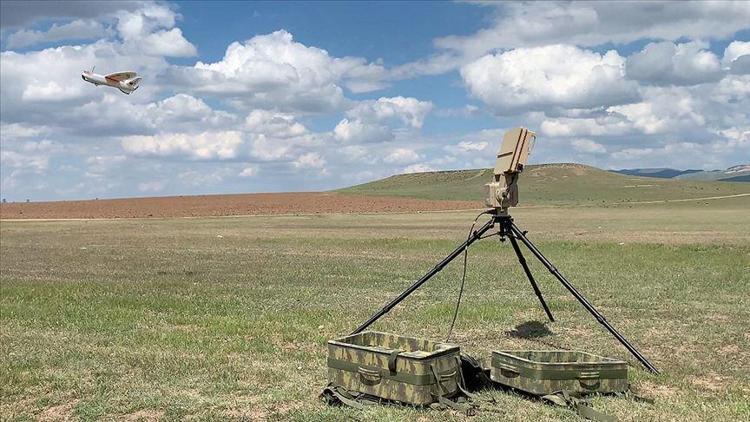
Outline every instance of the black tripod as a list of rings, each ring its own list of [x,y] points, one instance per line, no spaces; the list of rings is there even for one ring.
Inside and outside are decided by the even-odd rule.
[[[659,374],[658,369],[645,357],[599,313],[597,309],[574,287],[525,235],[515,224],[509,215],[490,212],[492,218],[483,226],[472,233],[465,242],[458,247],[426,274],[357,328],[352,334],[360,333],[384,315],[445,267],[449,263],[463,252],[475,241],[480,239],[489,230],[498,225],[500,238],[508,238],[533,289],[550,321],[555,321],[528,266],[517,241],[520,240],[531,252],[559,281],[581,304],[601,324],[634,356],[652,373]]]

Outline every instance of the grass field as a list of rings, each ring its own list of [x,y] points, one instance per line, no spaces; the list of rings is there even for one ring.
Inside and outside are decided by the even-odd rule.
[[[465,237],[471,213],[424,213],[418,214],[65,221],[3,221],[0,225],[1,339],[0,412],[3,420],[45,419],[183,419],[372,420],[452,420],[464,418],[454,413],[378,407],[362,412],[324,406],[315,396],[326,383],[326,340],[347,333],[435,263]],[[750,414],[750,217],[747,197],[688,204],[518,209],[515,220],[587,297],[664,372],[660,377],[647,374],[535,261],[531,265],[558,321],[535,337],[517,333],[527,322],[544,322],[544,315],[508,247],[488,238],[471,250],[466,295],[453,340],[477,356],[487,356],[491,349],[538,348],[573,348],[631,361],[630,379],[637,391],[657,401],[652,405],[621,398],[594,398],[596,408],[625,420],[748,420]],[[461,266],[455,262],[376,325],[376,329],[438,339],[445,337],[456,295]],[[471,420],[578,420],[573,413],[502,392],[484,392],[498,400],[500,413],[481,413]]]
[[[584,205],[595,206],[680,199],[737,195],[750,195],[750,183],[705,182],[699,181],[651,178],[622,175],[579,164],[548,164],[527,167],[519,183],[522,206],[557,205]],[[429,199],[484,200],[486,193],[485,183],[491,178],[491,170],[487,169],[419,173],[400,175],[340,190],[345,193],[375,195],[402,196]]]

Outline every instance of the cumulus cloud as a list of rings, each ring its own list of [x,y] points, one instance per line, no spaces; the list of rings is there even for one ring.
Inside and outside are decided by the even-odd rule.
[[[499,112],[542,110],[557,106],[569,108],[586,108],[622,104],[639,99],[636,83],[625,80],[624,70],[625,60],[613,49],[602,55],[570,45],[552,45],[543,47],[515,49],[504,53],[487,55],[461,68],[461,75],[470,93]]]
[[[125,155],[94,155],[96,156],[91,156],[86,159],[86,163],[88,164],[88,172],[94,174],[100,174],[105,173],[123,164],[127,158]]]
[[[418,164],[413,164],[406,167],[402,170],[402,173],[406,174],[415,173],[419,173],[426,172],[435,171],[435,169],[429,165],[424,163],[416,163]]]
[[[732,73],[737,74],[750,74],[750,42],[737,41],[733,41],[725,49],[722,61],[722,65]]]
[[[649,43],[643,50],[628,57],[627,62],[627,77],[649,84],[664,85],[691,85],[719,80],[723,75],[719,59],[716,55],[707,50],[709,44],[700,42],[693,42],[677,44],[671,42]]]
[[[42,1],[6,1],[0,2],[0,27],[4,30],[11,29],[24,24],[32,24],[43,20],[54,19],[99,18],[110,15],[114,11],[133,11],[143,6],[145,2],[127,0],[123,1],[113,0],[106,1],[76,1],[64,2]]]
[[[163,30],[146,35],[138,41],[139,48],[146,54],[170,57],[188,57],[195,56],[197,52],[196,48],[188,41],[183,37],[182,32],[179,28],[173,28],[169,30]]]
[[[725,38],[746,27],[750,21],[750,8],[745,1],[726,2],[593,2],[583,1],[561,2],[503,3],[496,4],[500,12],[496,15],[492,26],[467,36],[449,36],[434,41],[439,48],[461,52],[465,55],[476,57],[492,50],[553,44],[562,39],[571,44],[589,47],[610,43],[622,44],[642,39],[675,40],[683,38],[698,39]]]
[[[296,121],[294,116],[290,114],[274,112],[265,110],[254,110],[248,114],[245,120],[245,128],[249,131],[255,133],[260,133],[279,138],[287,138],[305,135],[308,131],[306,127],[300,123]]]
[[[90,115],[74,124],[65,118],[75,118],[76,110],[92,101],[101,100],[112,94],[110,90],[75,81],[81,71],[95,66],[104,73],[122,70],[133,70],[147,76],[149,83],[143,85],[136,96],[131,96],[127,103],[131,104],[148,101],[157,95],[160,88],[158,82],[162,74],[170,65],[164,57],[191,55],[195,49],[182,35],[181,31],[174,27],[179,16],[166,5],[159,3],[139,3],[136,9],[123,10],[111,9],[109,13],[113,23],[113,36],[88,44],[71,46],[67,45],[20,53],[12,51],[3,51],[0,56],[2,62],[0,102],[3,112],[3,119],[20,123],[41,124],[66,128],[86,126],[87,123],[100,124]],[[52,26],[45,34],[60,35],[76,25],[71,23],[66,26]],[[122,114],[115,119],[120,120],[129,116]]]
[[[601,154],[606,153],[606,148],[602,145],[590,139],[579,138],[571,141],[571,144],[576,151],[584,153],[593,154]]]
[[[610,107],[608,110],[623,116],[637,129],[644,133],[649,134],[684,131],[693,128],[699,129],[706,124],[705,116],[700,112],[698,103],[688,90],[677,88],[666,89],[659,88],[647,90],[646,96],[648,100],[637,103]]]
[[[292,163],[295,168],[302,169],[320,169],[324,167],[326,163],[325,159],[319,154],[314,152],[310,152],[302,155],[295,160]]]
[[[172,68],[174,82],[191,87],[194,91],[232,98],[237,105],[265,108],[275,108],[283,111],[326,112],[345,109],[349,103],[344,96],[342,86],[352,83],[361,91],[366,86],[364,81],[377,80],[385,70],[381,66],[367,63],[361,58],[345,57],[341,58],[331,57],[325,50],[295,42],[289,32],[281,30],[269,34],[256,36],[244,42],[235,42],[229,45],[222,60],[212,63],[197,62],[193,68]]]
[[[377,100],[366,100],[358,103],[345,113],[349,116],[341,120],[333,130],[334,139],[341,142],[354,144],[388,142],[395,138],[394,129],[402,127],[409,129],[418,129],[422,127],[425,117],[434,106],[431,102],[417,100],[416,98],[398,96],[390,98],[382,97]]]
[[[206,132],[192,135],[180,133],[169,133],[150,136],[132,136],[124,137],[121,142],[123,148],[127,153],[144,157],[152,156],[159,157],[168,157],[173,156],[184,157],[194,160],[226,160],[235,158],[240,154],[240,149],[243,144],[241,133],[236,131],[225,131],[223,132]]]
[[[137,185],[137,189],[141,192],[158,192],[163,190],[166,186],[166,182],[162,181],[150,181],[146,182],[142,182]]]
[[[44,132],[43,128],[36,126],[28,126],[18,123],[10,123],[6,124],[2,123],[0,126],[0,138],[3,142],[7,142],[9,140],[21,138],[25,138],[38,136]]]
[[[394,135],[391,129],[387,126],[383,125],[366,123],[357,119],[350,120],[344,117],[336,126],[333,131],[334,137],[337,140],[346,143],[351,143],[355,144],[368,143],[388,142],[394,140]]]
[[[462,141],[457,144],[458,149],[466,152],[483,151],[487,148],[489,142],[478,142]]]
[[[110,31],[100,22],[93,20],[78,20],[63,24],[53,24],[47,31],[33,30],[21,30],[11,33],[7,38],[6,47],[11,49],[27,47],[35,44],[56,42],[64,40],[88,40],[100,38],[110,35]]]
[[[238,175],[240,177],[246,178],[248,177],[252,177],[256,175],[257,175],[258,171],[257,167],[251,166],[247,166],[242,169]]]
[[[380,122],[395,119],[414,128],[421,128],[425,117],[429,113],[433,107],[432,103],[428,101],[421,101],[415,98],[407,98],[400,96],[390,98],[382,97],[374,101],[362,101],[357,104],[351,109],[347,111],[347,115],[352,118],[367,122]]]
[[[389,154],[384,157],[384,161],[387,163],[398,164],[405,164],[412,163],[421,159],[423,157],[413,149],[407,148],[397,148],[392,150]]]

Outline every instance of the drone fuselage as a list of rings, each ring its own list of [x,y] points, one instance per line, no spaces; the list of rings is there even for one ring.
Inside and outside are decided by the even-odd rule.
[[[113,87],[128,95],[137,89],[142,78],[137,75],[131,78],[123,80],[120,80],[110,77],[110,75],[103,75],[97,74],[91,71],[84,71],[80,74],[83,80],[96,86],[103,85]]]

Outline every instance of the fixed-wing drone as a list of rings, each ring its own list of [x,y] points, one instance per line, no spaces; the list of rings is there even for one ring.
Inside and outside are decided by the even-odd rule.
[[[94,73],[92,67],[91,71],[84,70],[81,75],[82,79],[97,86],[100,85],[104,85],[117,88],[123,93],[128,95],[137,89],[142,78],[132,71],[118,72],[102,75]]]

